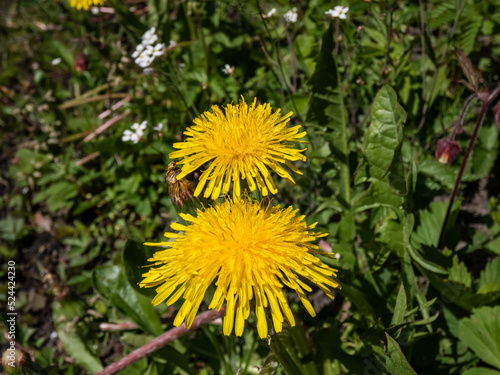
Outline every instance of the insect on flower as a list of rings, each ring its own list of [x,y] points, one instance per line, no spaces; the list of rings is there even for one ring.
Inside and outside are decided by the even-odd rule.
[[[193,198],[194,188],[191,182],[185,178],[177,179],[177,177],[181,171],[176,162],[172,161],[168,166],[166,174],[166,180],[170,197],[173,203],[178,207],[183,207],[184,203],[189,200]]]

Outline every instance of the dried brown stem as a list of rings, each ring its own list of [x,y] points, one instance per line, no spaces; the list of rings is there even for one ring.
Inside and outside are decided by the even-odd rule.
[[[114,374],[139,360],[144,357],[159,349],[188,332],[183,323],[181,326],[172,329],[157,337],[147,344],[129,354],[117,362],[107,367],[95,375],[109,375]],[[189,330],[194,330],[198,328],[202,325],[210,322],[218,318],[220,318],[225,314],[226,306],[224,305],[219,311],[213,310],[207,311],[202,313],[195,318]]]
[[[90,134],[84,138],[83,142],[87,142],[91,140],[101,133],[105,131],[108,128],[112,126],[112,125],[126,117],[130,112],[128,110],[112,118],[100,126],[96,129]]]

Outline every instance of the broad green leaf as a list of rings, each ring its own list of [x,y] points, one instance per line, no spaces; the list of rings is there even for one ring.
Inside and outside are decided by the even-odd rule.
[[[473,350],[480,359],[486,363],[495,367],[500,370],[500,306],[491,307],[487,306],[482,307],[474,310],[472,315],[468,318],[461,319],[459,323],[459,338],[466,346]]]
[[[406,310],[407,300],[405,291],[403,283],[401,283],[396,300],[392,319],[390,325],[394,325],[402,323],[404,319]]]
[[[404,199],[393,191],[385,181],[376,181],[375,179],[364,194],[357,196],[353,200],[353,207],[355,212],[361,212],[366,210],[383,206],[392,208],[395,212],[400,211],[404,203]]]
[[[495,258],[492,262],[488,263],[483,271],[481,271],[479,281],[479,288],[478,293],[485,294],[491,292],[495,292],[500,291],[500,258]]]
[[[436,160],[432,156],[428,156],[418,164],[418,172],[427,176],[433,180],[437,182],[444,188],[449,191],[452,191],[457,177],[458,171],[458,166],[452,165],[446,165],[441,163]]]
[[[371,124],[367,131],[364,142],[363,149],[363,153],[369,165],[369,173],[371,178],[381,179],[388,173],[390,168],[394,161],[395,156],[399,154],[399,150],[403,137],[403,124],[406,120],[406,114],[404,110],[398,102],[396,93],[391,87],[386,85],[378,93],[372,106],[371,115]]]
[[[155,247],[146,246],[139,242],[131,240],[127,240],[122,252],[122,260],[125,274],[130,284],[136,292],[142,294],[152,300],[156,295],[156,288],[142,288],[138,285],[143,279],[142,275],[146,273],[150,269],[145,267],[151,264],[148,259],[152,258],[153,254],[159,249]]]
[[[401,349],[397,342],[390,336],[386,332],[387,344],[387,352],[386,367],[388,371],[391,375],[416,375],[416,372],[412,368],[408,362]]]
[[[94,286],[101,295],[107,299],[147,332],[155,336],[163,333],[158,315],[155,310],[150,299],[135,291],[128,281],[122,268],[116,265],[104,266],[97,267],[94,271],[93,280]]]
[[[53,316],[58,336],[64,348],[68,355],[87,371],[90,373],[95,373],[101,371],[103,367],[97,355],[92,354],[85,342],[80,336],[76,322],[73,318],[83,315],[83,311],[81,303],[76,301],[53,301],[52,308]]]

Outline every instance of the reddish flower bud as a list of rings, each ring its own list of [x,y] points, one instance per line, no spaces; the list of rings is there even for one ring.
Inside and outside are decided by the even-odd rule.
[[[75,60],[74,66],[76,71],[81,73],[81,72],[85,72],[87,63],[86,58],[83,52],[84,51],[80,51]]]
[[[461,148],[458,142],[455,141],[448,138],[443,138],[438,141],[435,154],[436,159],[440,162],[444,164],[449,164],[453,162],[457,157],[460,152]]]
[[[500,102],[499,100],[493,109],[495,121],[497,126],[499,129],[500,131]]]

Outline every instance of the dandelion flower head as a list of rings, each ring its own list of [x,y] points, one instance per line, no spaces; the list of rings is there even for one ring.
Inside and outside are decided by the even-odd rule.
[[[79,10],[82,9],[87,10],[90,6],[95,5],[102,5],[104,4],[103,0],[70,0],[70,6]]]
[[[258,202],[247,199],[227,200],[223,203],[198,211],[196,216],[180,214],[189,224],[185,226],[175,222],[171,227],[183,233],[164,233],[171,241],[145,244],[151,246],[166,246],[165,250],[157,251],[149,261],[155,264],[145,275],[140,287],[157,287],[153,304],[157,305],[165,301],[170,306],[182,296],[185,300],[175,318],[174,325],[179,326],[183,321],[188,329],[195,317],[207,289],[215,279],[216,289],[208,309],[219,309],[226,303],[226,312],[223,324],[223,333],[228,336],[235,326],[236,336],[241,336],[244,330],[244,323],[251,311],[250,301],[254,299],[258,333],[263,339],[269,333],[264,309],[269,306],[275,331],[280,333],[285,318],[292,327],[296,322],[282,290],[285,285],[294,290],[309,313],[315,317],[315,312],[305,293],[313,290],[300,279],[306,279],[315,284],[333,300],[334,296],[330,288],[340,287],[334,279],[336,271],[320,261],[314,254],[322,252],[311,242],[328,234],[313,232],[315,224],[308,226],[292,207],[264,207]]]
[[[184,142],[174,143],[173,147],[179,149],[168,156],[172,159],[183,158],[178,164],[182,166],[182,171],[177,178],[181,179],[206,163],[210,162],[209,166],[200,176],[194,195],[198,196],[208,182],[204,194],[205,198],[217,199],[221,191],[226,195],[233,181],[233,197],[240,197],[241,193],[240,178],[245,179],[251,191],[260,190],[264,196],[278,192],[269,170],[269,168],[293,185],[295,183],[289,172],[283,168],[283,164],[296,173],[303,175],[290,161],[306,160],[302,150],[293,147],[293,143],[307,143],[299,140],[306,135],[306,131],[298,133],[301,126],[286,127],[292,113],[281,115],[280,110],[273,112],[269,104],[257,105],[256,98],[250,106],[242,99],[238,105],[229,104],[223,110],[217,106],[212,106],[212,112],[206,112],[194,120],[195,125],[187,129],[184,133],[188,137]]]

